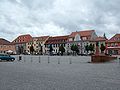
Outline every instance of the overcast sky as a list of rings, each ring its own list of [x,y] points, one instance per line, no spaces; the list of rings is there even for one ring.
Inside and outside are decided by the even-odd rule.
[[[120,0],[72,0],[0,0],[0,37],[10,40],[11,40],[15,39],[18,35],[25,34],[30,34],[33,36],[54,35],[63,35],[70,34],[71,32],[89,29],[94,29],[98,35],[102,35],[106,32],[106,36],[110,38],[111,37],[115,34],[120,32]]]

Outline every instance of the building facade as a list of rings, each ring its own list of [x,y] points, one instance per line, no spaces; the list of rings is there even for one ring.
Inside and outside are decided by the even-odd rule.
[[[45,53],[48,54],[49,54],[49,51],[50,47],[49,49],[50,45],[51,45],[53,49],[53,54],[58,54],[59,52],[59,48],[62,44],[65,49],[65,52],[67,52],[66,43],[67,45],[68,37],[70,36],[67,35],[65,36],[61,36],[49,37],[50,38],[46,41],[45,46]]]
[[[96,53],[96,44],[98,44],[99,53],[102,53],[100,48],[101,48],[102,43],[106,48],[106,42],[108,39],[104,37],[98,36],[100,37],[98,37],[95,39],[90,41],[91,44],[94,45],[94,53]],[[106,51],[103,52],[106,53]]]
[[[0,38],[0,53],[8,53],[15,54],[16,53],[15,49],[15,45],[12,43],[2,38]]]
[[[114,55],[120,55],[120,34],[117,34],[115,35],[110,39],[106,42],[107,51],[105,51],[109,54]]]
[[[26,54],[26,43],[32,40],[32,36],[28,34],[24,35],[22,35],[18,36],[15,40],[14,39],[12,43],[14,43],[15,44],[16,54]]]
[[[91,42],[91,40],[95,40],[97,37],[96,32],[95,34],[95,30],[86,30],[84,31],[80,31],[72,32],[69,36],[69,37],[68,41],[66,45],[67,49],[67,52],[71,53],[72,51],[71,52],[71,47],[73,44],[78,46],[79,50],[79,54],[85,54],[86,53],[85,46]]]
[[[49,36],[43,36],[39,37],[33,37],[33,38],[30,42],[26,43],[26,47],[27,53],[31,54],[30,53],[30,48],[32,45],[34,49],[34,53],[39,54],[45,54],[45,43],[49,38]]]

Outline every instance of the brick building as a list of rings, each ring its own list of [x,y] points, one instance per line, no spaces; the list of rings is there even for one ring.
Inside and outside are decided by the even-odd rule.
[[[22,35],[18,36],[15,40],[14,39],[12,43],[16,44],[15,45],[16,51],[17,54],[21,54],[26,53],[26,43],[32,40],[32,36],[28,34],[24,35]]]
[[[107,52],[108,54],[119,55],[120,55],[120,34],[117,34],[115,35],[110,39],[106,42]]]
[[[38,37],[33,37],[33,38],[30,42],[26,43],[26,47],[27,53],[30,53],[30,48],[32,44],[34,48],[36,54],[44,54],[45,52],[45,43],[49,38],[49,36],[42,36]]]
[[[11,53],[15,54],[16,53],[15,49],[15,45],[12,43],[2,38],[0,38],[0,53],[8,53],[6,52],[11,51]]]
[[[68,40],[68,35],[64,36],[61,36],[49,37],[50,38],[46,41],[45,46],[45,53],[48,54],[49,52],[49,46],[52,45],[53,49],[53,53],[55,54],[59,53],[59,46],[63,45],[65,49],[65,51],[67,51],[66,46],[66,44]]]
[[[67,49],[67,53],[68,51],[69,53],[73,51],[71,51],[71,47],[74,43],[75,44],[77,45],[79,49],[79,53],[82,54],[86,53],[85,46],[91,42],[91,40],[95,40],[97,37],[96,32],[95,34],[95,30],[83,30],[85,31],[80,31],[72,32],[69,36],[68,42],[67,43],[67,47],[66,45]]]
[[[101,53],[101,48],[100,50],[102,43],[105,47],[106,46],[106,42],[108,39],[104,37],[98,36],[100,37],[98,37],[95,39],[90,41],[90,44],[91,42],[94,46],[94,51],[95,49],[94,53],[96,53],[96,45],[98,42],[99,53]]]

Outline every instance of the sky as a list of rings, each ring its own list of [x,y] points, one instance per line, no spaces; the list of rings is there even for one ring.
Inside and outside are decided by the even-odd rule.
[[[108,38],[111,38],[114,34],[119,33],[120,33],[120,7],[120,0],[72,0],[0,0],[0,38],[4,38],[11,41],[15,39],[18,35],[25,34],[30,34],[33,36],[43,36],[48,35],[52,36],[63,35],[68,35],[72,32],[84,30],[96,30],[97,35],[99,36],[103,36],[104,32]]]

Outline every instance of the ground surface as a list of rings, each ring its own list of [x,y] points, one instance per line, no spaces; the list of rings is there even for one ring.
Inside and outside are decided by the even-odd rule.
[[[22,56],[22,61],[17,61],[18,60],[18,56],[16,56],[16,61],[13,62],[0,62],[0,90],[120,90],[120,66],[119,61],[115,61],[107,63],[98,64],[86,63],[90,61],[90,57],[77,57],[79,56],[73,57],[67,57],[69,56],[62,57],[52,56],[54,57],[43,56],[39,58],[38,56]]]

